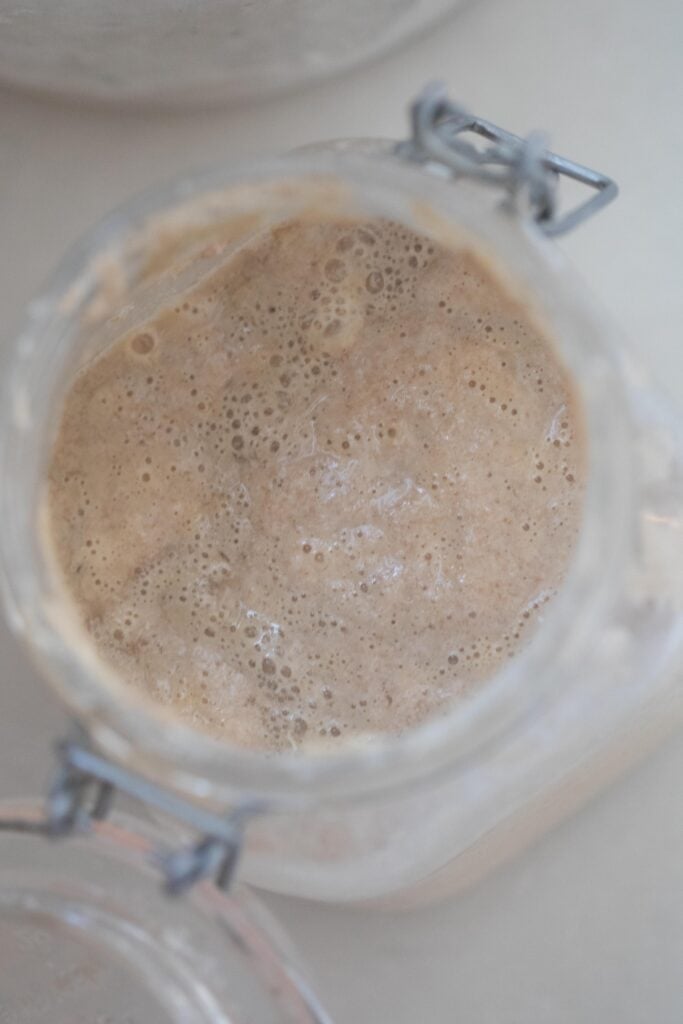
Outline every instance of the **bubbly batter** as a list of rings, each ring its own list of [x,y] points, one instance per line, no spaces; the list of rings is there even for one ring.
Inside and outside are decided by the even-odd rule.
[[[269,750],[341,742],[364,733],[401,732],[480,684],[520,649],[563,578],[579,527],[585,474],[583,437],[577,400],[553,347],[471,251],[449,251],[399,225],[379,221],[292,222],[256,236],[210,277],[80,370],[67,397],[50,468],[49,508],[53,545],[69,591],[98,652],[123,678],[201,729],[238,744]]]

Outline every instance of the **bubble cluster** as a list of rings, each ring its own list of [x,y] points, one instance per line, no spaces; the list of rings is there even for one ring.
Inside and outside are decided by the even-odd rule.
[[[484,681],[522,647],[561,582],[579,529],[585,471],[579,410],[565,371],[549,343],[471,251],[449,251],[397,224],[379,221],[289,222],[249,243],[205,281],[83,369],[70,390],[50,470],[51,524],[55,548],[70,591],[99,652],[127,679],[201,728],[244,745],[276,750],[342,742],[346,736],[408,729]]]

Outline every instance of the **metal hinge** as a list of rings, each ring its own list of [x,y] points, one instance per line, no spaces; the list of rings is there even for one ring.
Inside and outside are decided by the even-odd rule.
[[[514,203],[524,192],[533,217],[542,232],[549,236],[558,236],[574,228],[610,203],[618,194],[617,184],[606,175],[551,152],[545,148],[544,135],[533,133],[524,139],[462,109],[449,99],[443,86],[433,83],[423,91],[411,107],[412,137],[398,144],[395,150],[399,155],[424,164],[438,165],[455,177],[464,176],[503,188]],[[593,196],[562,215],[557,215],[557,186],[560,176],[568,177],[595,190]],[[469,131],[490,141],[494,144],[481,150],[461,136]]]
[[[253,817],[264,812],[266,806],[264,801],[242,802],[224,816],[212,813],[120,766],[95,753],[90,747],[82,730],[76,726],[75,736],[57,744],[58,768],[47,797],[45,820],[35,823],[7,821],[0,824],[1,829],[39,832],[52,837],[64,837],[78,831],[85,831],[92,820],[102,820],[110,813],[116,793],[121,793],[174,818],[198,833],[199,839],[184,848],[154,851],[153,859],[162,872],[165,890],[171,894],[181,893],[201,879],[212,878],[218,887],[226,890],[232,881],[242,849],[245,825]]]

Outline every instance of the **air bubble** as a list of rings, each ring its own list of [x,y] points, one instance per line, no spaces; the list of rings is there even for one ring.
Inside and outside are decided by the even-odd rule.
[[[347,266],[341,259],[334,258],[327,261],[324,268],[325,275],[328,280],[335,283],[339,283],[344,280],[347,275]]]
[[[381,271],[372,271],[367,275],[365,283],[366,288],[369,293],[374,295],[380,293],[384,287],[384,279]]]
[[[156,341],[153,335],[147,332],[135,335],[131,341],[131,348],[134,353],[138,355],[147,355],[154,349]]]

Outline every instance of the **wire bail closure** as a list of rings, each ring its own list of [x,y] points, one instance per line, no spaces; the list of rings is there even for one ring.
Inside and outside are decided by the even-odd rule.
[[[194,844],[176,849],[154,851],[153,860],[162,872],[164,887],[170,895],[179,895],[201,879],[212,878],[219,888],[227,890],[233,880],[243,845],[244,829],[250,818],[266,811],[265,801],[250,801],[239,804],[224,817],[210,812],[98,755],[91,750],[82,729],[77,726],[73,736],[57,745],[58,767],[47,797],[45,820],[27,826],[25,822],[3,822],[2,830],[31,831],[55,838],[68,836],[78,831],[86,831],[93,820],[103,820],[108,816],[117,793],[123,793],[176,819],[199,833],[200,837]]]
[[[466,111],[449,99],[443,84],[433,83],[425,88],[411,106],[412,138],[397,144],[395,153],[410,160],[444,169],[453,177],[468,177],[505,190],[511,203],[518,208],[520,197],[524,194],[534,220],[545,235],[555,237],[570,231],[610,203],[618,194],[617,184],[606,175],[551,152],[546,148],[544,134],[534,132],[524,139]],[[557,216],[557,188],[560,176],[568,177],[595,190],[594,195],[564,214]],[[462,137],[469,132],[483,137],[493,144],[481,150]]]

